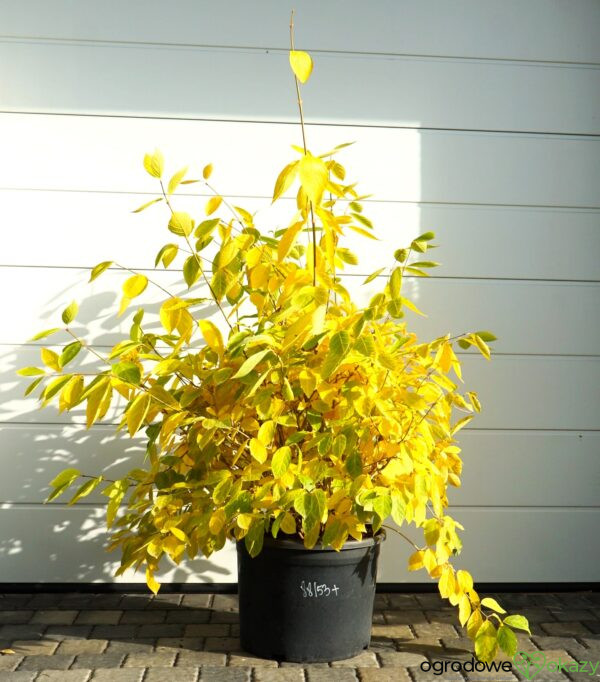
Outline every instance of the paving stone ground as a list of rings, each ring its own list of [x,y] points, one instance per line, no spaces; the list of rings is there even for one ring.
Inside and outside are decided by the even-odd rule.
[[[243,651],[240,647],[237,596],[217,594],[158,594],[27,594],[0,594],[0,648],[15,651],[0,656],[0,682],[419,682],[427,680],[509,682],[528,679],[517,667],[493,672],[469,670],[468,662],[472,660],[472,648],[453,611],[435,594],[377,594],[374,614],[371,647],[355,657],[344,661],[306,665],[261,659]],[[519,636],[519,648],[524,651],[542,651],[549,665],[534,677],[535,682],[574,681],[600,679],[600,638],[600,594],[591,592],[569,593],[491,594],[509,610],[523,614],[530,620],[532,635]],[[577,670],[577,662],[590,661],[584,670]],[[568,668],[555,669],[559,661]]]

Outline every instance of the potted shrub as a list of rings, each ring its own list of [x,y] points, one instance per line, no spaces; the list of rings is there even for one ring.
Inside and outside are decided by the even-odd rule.
[[[133,314],[130,335],[117,343],[91,377],[72,365],[81,350],[96,352],[70,329],[78,309],[74,302],[63,311],[61,327],[39,333],[34,340],[65,332],[71,341],[57,350],[41,349],[43,367],[22,368],[19,374],[36,377],[25,393],[39,389],[43,407],[55,401],[61,411],[85,405],[88,428],[103,418],[113,404],[131,437],[143,428],[147,437],[147,459],[118,481],[68,468],[52,481],[51,501],[83,479],[69,501],[73,504],[100,486],[107,499],[107,526],[112,532],[110,548],[122,551],[119,573],[144,566],[149,589],[159,591],[155,574],[164,556],[175,562],[220,550],[229,539],[238,543],[242,646],[256,654],[292,660],[325,660],[349,657],[368,645],[379,548],[385,527],[402,534],[400,527],[411,523],[424,531],[408,562],[409,571],[424,568],[439,584],[440,595],[454,604],[480,659],[490,661],[500,648],[512,657],[517,646],[513,627],[528,631],[526,618],[507,615],[494,599],[479,598],[469,572],[454,569],[449,560],[461,550],[460,524],[447,514],[447,487],[460,485],[461,461],[455,435],[481,407],[475,393],[459,391],[460,365],[454,347],[475,347],[489,360],[489,331],[421,341],[404,322],[405,311],[420,312],[401,292],[404,276],[422,276],[436,264],[424,259],[435,235],[426,232],[395,252],[391,261],[363,282],[374,289],[366,305],[357,305],[338,274],[357,264],[357,257],[342,244],[348,231],[372,240],[375,229],[364,213],[359,192],[336,157],[343,146],[315,155],[307,149],[299,88],[313,70],[310,55],[291,49],[290,58],[298,93],[303,145],[275,180],[274,203],[294,186],[297,200],[287,223],[273,233],[265,234],[247,209],[230,205],[208,182],[213,167],[205,166],[202,180],[186,179],[185,168],[163,183],[163,156],[157,151],[144,157],[144,167],[160,187],[159,195],[136,211],[162,202],[172,239],[157,252],[156,265],[180,264],[190,294],[177,296],[156,285],[160,299],[160,328],[145,325],[143,308]],[[173,198],[178,186],[199,181],[213,192],[200,221],[177,209]],[[125,270],[119,316],[153,281],[142,273]],[[92,269],[90,282],[115,264],[104,261]],[[218,323],[205,318],[206,303],[217,307]]]

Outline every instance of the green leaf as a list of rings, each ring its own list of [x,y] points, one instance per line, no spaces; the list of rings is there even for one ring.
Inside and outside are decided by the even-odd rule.
[[[389,282],[390,291],[390,295],[392,299],[397,299],[400,297],[402,282],[402,271],[400,267],[396,267],[392,272]]]
[[[232,379],[242,378],[248,375],[268,354],[272,352],[271,349],[265,349],[248,357],[233,376]]]
[[[70,361],[75,358],[82,348],[82,344],[78,341],[75,341],[65,346],[58,360],[59,365],[61,368],[65,366]]]
[[[392,490],[391,495],[392,504],[391,513],[393,521],[400,526],[403,522],[405,517],[405,504],[403,498],[398,490]]]
[[[32,382],[29,385],[26,389],[23,396],[27,396],[31,394],[37,387],[40,384],[44,377],[43,376],[36,379]]]
[[[20,376],[30,376],[43,375],[45,374],[45,370],[41,368],[33,367],[28,367],[20,368],[16,373]]]
[[[199,277],[201,272],[198,260],[195,255],[191,255],[185,260],[183,268],[184,279],[189,289],[196,282]]]
[[[424,233],[418,237],[418,240],[429,241],[435,239],[435,233],[430,231]]]
[[[360,336],[356,341],[354,345],[354,350],[363,355],[367,357],[372,358],[376,356],[376,349],[374,341],[371,334],[367,332],[367,334]]]
[[[168,229],[173,233],[179,236],[189,236],[193,230],[193,222],[191,216],[185,212],[174,212],[171,216],[168,225]]]
[[[50,486],[54,489],[45,502],[51,501],[60,495],[80,476],[81,472],[76,469],[71,468],[62,471],[60,474],[51,481]]]
[[[29,339],[31,341],[35,341],[40,339],[45,338],[57,332],[63,330],[60,328],[52,328],[38,333]]]
[[[91,274],[89,280],[91,282],[101,275],[105,271],[114,263],[111,261],[105,261],[98,264],[91,270]]]
[[[88,495],[103,481],[103,477],[99,475],[99,477],[91,479],[82,484],[68,504],[72,505],[82,498]]]
[[[479,331],[475,332],[475,334],[486,343],[495,341],[497,338],[494,334],[488,331]]]
[[[350,348],[350,334],[346,331],[340,331],[333,334],[331,338],[328,352],[321,369],[321,374],[324,379],[330,376],[335,369],[340,365]]]
[[[220,222],[219,217],[214,219],[209,219],[202,222],[196,227],[194,235],[196,238],[200,238],[205,237],[211,234],[212,232]]]
[[[133,213],[137,213],[141,212],[150,206],[154,204],[162,201],[163,200],[162,196],[154,199],[143,204],[131,212]]]
[[[244,539],[246,548],[251,557],[256,557],[262,549],[264,540],[265,530],[265,525],[264,518],[253,522],[248,531]]]
[[[390,514],[392,510],[392,500],[390,495],[380,495],[373,500],[373,509],[382,521],[386,519]]]
[[[517,638],[513,631],[507,625],[502,625],[498,628],[497,639],[499,645],[503,652],[512,658],[516,652],[518,643]]]
[[[422,268],[431,268],[436,267],[440,265],[440,263],[431,261],[416,261],[418,262],[413,262],[411,263],[411,267]]]
[[[384,267],[383,267],[370,274],[364,281],[363,284],[366,284],[372,281],[377,277],[383,272],[384,272],[386,268]]]
[[[523,630],[531,634],[530,631],[528,620],[527,618],[521,615],[516,614],[507,616],[504,620],[504,624],[518,629]]]
[[[285,474],[290,466],[292,455],[291,448],[288,446],[283,446],[276,451],[272,459],[271,467],[273,474],[276,478],[279,478]]]
[[[155,259],[155,266],[158,266],[158,263],[162,261],[164,267],[167,268],[175,258],[178,252],[178,246],[170,243],[163,246],[158,253]]]
[[[354,450],[348,457],[346,460],[345,465],[347,472],[354,478],[358,477],[362,472],[362,460],[360,454],[358,450]]]
[[[475,638],[475,652],[478,659],[484,662],[490,662],[495,656],[498,648],[497,641],[497,636],[496,629],[492,623],[488,620],[483,622],[479,629]]]
[[[74,301],[66,307],[62,314],[62,321],[67,325],[71,323],[75,318],[78,312],[78,304]]]
[[[404,262],[408,256],[408,250],[403,248],[404,249],[397,249],[394,253],[394,258],[399,262]]]
[[[112,368],[112,373],[122,380],[130,384],[139,385],[141,380],[141,373],[139,367],[134,362],[124,361],[115,364]]]

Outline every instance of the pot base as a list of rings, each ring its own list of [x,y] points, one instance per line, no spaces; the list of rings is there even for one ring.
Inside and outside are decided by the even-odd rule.
[[[265,538],[265,544],[261,553],[255,559],[249,556],[242,541],[237,543],[240,614],[240,636],[242,649],[263,658],[303,663],[341,660],[353,657],[369,646],[370,638],[380,538],[347,543],[339,552],[329,548],[307,550],[298,542],[288,540],[274,541]]]

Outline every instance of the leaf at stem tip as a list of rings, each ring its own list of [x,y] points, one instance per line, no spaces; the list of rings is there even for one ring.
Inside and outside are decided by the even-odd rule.
[[[67,325],[71,323],[75,318],[78,312],[78,305],[74,300],[65,309],[62,314],[62,321]]]
[[[157,149],[151,154],[146,154],[144,157],[143,164],[145,169],[152,177],[161,178],[164,166],[164,159],[162,153]]]
[[[309,54],[303,51],[291,50],[289,54],[289,59],[291,67],[296,77],[303,83],[307,82],[313,70],[313,61]]]

